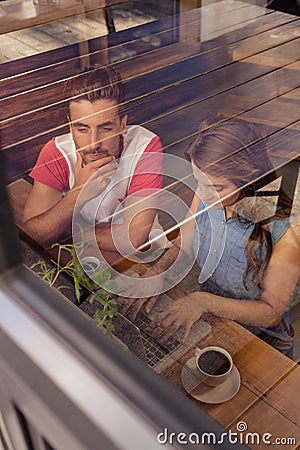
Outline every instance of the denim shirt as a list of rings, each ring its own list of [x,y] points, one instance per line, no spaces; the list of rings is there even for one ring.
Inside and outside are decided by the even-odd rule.
[[[247,267],[247,261],[245,253],[246,244],[254,228],[254,223],[240,216],[238,221],[232,218],[226,220],[225,209],[208,208],[201,200],[198,205],[197,213],[203,210],[203,212],[197,215],[193,246],[195,256],[200,269],[199,282],[202,290],[211,292],[224,297],[243,300],[260,300],[261,290],[256,282],[254,286],[250,278],[244,287],[243,275]],[[246,326],[257,335],[261,331],[290,345],[291,339],[290,335],[289,312],[287,311],[279,325],[269,329]],[[270,219],[267,226],[272,235],[273,247],[290,226],[289,217],[280,220]],[[267,249],[263,248],[263,256]]]

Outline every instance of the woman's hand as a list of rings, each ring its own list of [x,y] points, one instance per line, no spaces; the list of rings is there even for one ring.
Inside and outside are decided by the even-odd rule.
[[[152,336],[156,338],[161,342],[165,342],[175,334],[178,335],[178,331],[181,330],[182,336],[180,340],[183,344],[185,342],[189,334],[193,324],[199,319],[205,311],[200,305],[199,298],[199,292],[194,292],[162,308],[157,310],[152,325]]]

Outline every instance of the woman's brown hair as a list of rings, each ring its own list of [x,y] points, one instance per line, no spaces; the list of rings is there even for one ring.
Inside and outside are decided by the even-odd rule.
[[[250,197],[257,197],[259,187],[266,185],[277,178],[267,153],[266,142],[261,135],[257,126],[247,121],[237,118],[227,119],[221,115],[207,120],[201,123],[198,136],[190,146],[186,153],[187,158],[208,176],[225,178],[240,189],[240,199]],[[264,274],[270,260],[273,248],[271,233],[266,225],[270,222],[270,218],[253,220],[255,225],[246,245],[245,251],[247,266],[244,276],[244,286],[247,287],[248,276],[251,275],[250,283],[258,283],[261,287]],[[291,205],[291,200],[285,193],[280,190],[280,197],[283,201],[276,211],[272,218],[278,220],[289,216]],[[240,221],[239,214],[234,214],[234,219]]]

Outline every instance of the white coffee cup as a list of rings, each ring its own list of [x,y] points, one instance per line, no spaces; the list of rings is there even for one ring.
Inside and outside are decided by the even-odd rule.
[[[105,268],[103,263],[97,258],[92,256],[87,256],[80,259],[81,264],[83,269],[88,276],[91,277],[101,270],[101,269]]]
[[[203,383],[209,386],[213,387],[221,384],[227,380],[230,376],[232,372],[233,366],[233,361],[231,355],[224,349],[220,347],[214,346],[210,346],[202,349],[196,348],[195,350],[196,366],[203,376],[204,376]]]

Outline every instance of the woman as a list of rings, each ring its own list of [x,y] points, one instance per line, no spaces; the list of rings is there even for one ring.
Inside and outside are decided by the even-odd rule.
[[[201,124],[198,136],[187,152],[198,186],[191,208],[195,218],[194,224],[189,223],[180,231],[188,235],[190,226],[194,227],[193,239],[190,239],[190,247],[183,250],[188,253],[193,251],[200,269],[200,291],[192,293],[157,312],[155,326],[155,334],[165,340],[180,329],[183,333],[183,342],[187,337],[192,325],[206,312],[225,318],[238,321],[284,354],[292,358],[293,342],[293,331],[290,325],[288,305],[299,276],[299,232],[296,221],[291,227],[288,215],[290,203],[286,196],[286,204],[277,208],[264,198],[256,194],[263,176],[263,185],[267,184],[274,178],[265,145],[255,126],[240,119],[225,120],[221,116],[206,121]],[[157,262],[150,272],[158,273],[170,266],[178,253],[178,243]],[[150,310],[156,301],[156,297],[149,299],[141,299],[134,307],[136,311],[146,302],[146,310]]]

